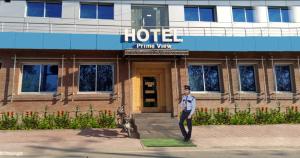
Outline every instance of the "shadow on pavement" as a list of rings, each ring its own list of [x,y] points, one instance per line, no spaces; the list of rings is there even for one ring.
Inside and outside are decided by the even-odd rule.
[[[114,129],[83,129],[77,134],[81,136],[92,137],[96,137],[113,138],[127,138],[126,134],[124,133],[120,133],[118,130]]]

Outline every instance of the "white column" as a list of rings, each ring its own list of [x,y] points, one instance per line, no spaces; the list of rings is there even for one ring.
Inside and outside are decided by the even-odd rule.
[[[218,22],[225,23],[231,23],[232,21],[232,7],[230,6],[218,6],[216,7],[217,13],[217,18]]]
[[[290,9],[290,13],[291,21],[294,22],[299,23],[300,21],[300,6],[291,6]]]
[[[256,6],[255,9],[255,18],[257,22],[262,23],[267,23],[268,21],[268,10],[267,6]]]

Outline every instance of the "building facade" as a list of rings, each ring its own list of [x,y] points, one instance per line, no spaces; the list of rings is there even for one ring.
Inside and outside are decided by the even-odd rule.
[[[30,111],[43,111],[46,105],[52,111],[62,110],[71,111],[78,106],[82,110],[88,110],[91,104],[95,110],[109,110],[116,111],[119,106],[124,105],[128,114],[148,112],[167,112],[177,115],[179,111],[178,106],[183,90],[183,85],[189,84],[196,99],[198,107],[209,108],[225,107],[232,108],[237,105],[242,108],[250,106],[254,108],[261,106],[275,108],[279,105],[284,106],[298,105],[300,96],[300,2],[296,0],[247,0],[243,1],[233,0],[167,0],[163,1],[155,0],[109,0],[35,1],[15,0],[7,1],[0,0],[0,7],[0,108],[0,112],[13,111],[19,112]]]

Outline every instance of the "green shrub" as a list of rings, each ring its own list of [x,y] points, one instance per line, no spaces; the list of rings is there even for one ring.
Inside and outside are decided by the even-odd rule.
[[[211,117],[211,113],[201,111],[197,110],[196,109],[195,114],[193,118],[193,125],[208,125],[212,116]]]
[[[1,117],[0,124],[0,129],[9,129],[13,130],[15,129],[19,129],[18,122],[18,117],[19,119],[18,115],[10,115],[6,113],[3,113]]]
[[[285,115],[285,119],[287,123],[300,123],[300,113],[297,111],[292,110],[294,109],[288,108],[286,113]]]
[[[49,114],[51,115],[47,115],[40,119],[38,127],[40,129],[54,129],[56,128],[55,121],[55,115]]]
[[[58,111],[58,115],[55,117],[54,118],[55,129],[56,128],[60,129],[65,128],[69,128],[71,120],[70,121],[69,114],[67,113],[61,113],[60,115]]]
[[[116,124],[115,119],[116,121],[115,115],[107,114],[106,112],[102,113],[104,112],[100,112],[99,115],[97,122],[97,123],[100,127],[101,128],[115,128],[116,126]]]
[[[228,109],[223,110],[225,111],[222,110],[221,112],[218,110],[219,111],[213,114],[214,116],[214,124],[220,125],[229,124],[230,122],[230,117],[231,117]]]
[[[25,116],[23,114],[22,117],[22,128],[27,129],[37,129],[39,124],[39,117],[38,113],[34,112],[36,113],[32,113],[31,111],[30,116],[27,112]]]
[[[249,111],[239,111],[237,112],[231,116],[230,123],[230,124],[235,125],[248,125],[255,124],[255,118],[253,117],[253,113],[252,115]]]

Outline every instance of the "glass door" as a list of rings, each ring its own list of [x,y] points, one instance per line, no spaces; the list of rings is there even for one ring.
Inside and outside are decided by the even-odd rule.
[[[152,77],[148,76],[147,77],[143,77],[143,88],[142,92],[143,98],[143,107],[156,107],[158,106],[157,91],[157,82],[156,78],[151,76]]]

